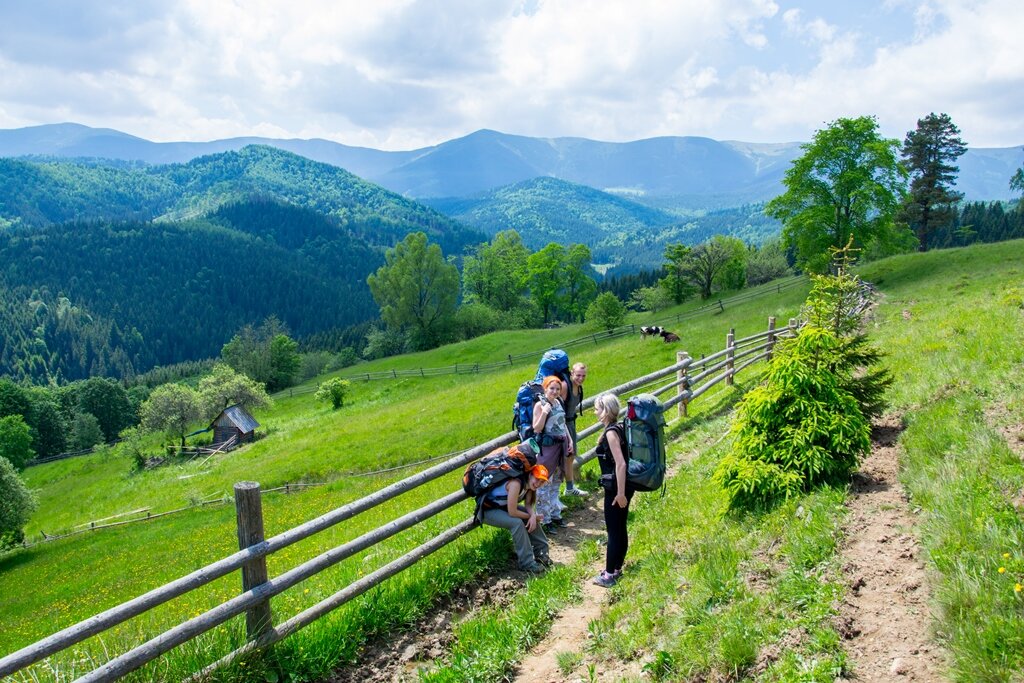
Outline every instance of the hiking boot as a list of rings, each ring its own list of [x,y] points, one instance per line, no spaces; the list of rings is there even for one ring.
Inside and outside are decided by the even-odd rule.
[[[558,528],[566,528],[570,525],[562,518],[560,517],[555,519],[551,520],[550,524]]]
[[[520,567],[519,569],[524,572],[532,574],[541,574],[545,572],[545,567],[540,564],[536,562],[530,565]]]
[[[589,497],[589,493],[579,488],[575,487],[571,488],[567,487],[563,495],[585,498]]]
[[[536,556],[536,561],[541,565],[545,567],[551,567],[553,564],[553,562],[547,554]]]
[[[609,588],[615,585],[617,577],[606,571],[602,571],[593,581],[593,583],[602,587]]]
[[[557,534],[558,526],[557,528],[554,522],[549,522],[542,525],[542,529],[546,535],[553,535]]]

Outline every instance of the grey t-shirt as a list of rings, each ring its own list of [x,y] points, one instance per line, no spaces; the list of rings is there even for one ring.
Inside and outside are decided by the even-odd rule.
[[[552,409],[547,417],[543,433],[555,437],[565,437],[568,433],[566,423],[566,417],[565,410],[562,405],[561,401],[556,400],[552,405]],[[549,402],[545,397],[540,400],[545,403]]]

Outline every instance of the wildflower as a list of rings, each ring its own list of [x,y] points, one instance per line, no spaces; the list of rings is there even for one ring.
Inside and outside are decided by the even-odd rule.
[[[1002,554],[1002,556],[1004,559],[1008,559],[1010,557],[1010,553],[1006,552]]]
[[[1024,588],[1021,583],[1016,583],[1014,587],[1014,591],[1019,594]]]
[[[1005,567],[1002,567],[1002,566],[998,568],[998,573],[1002,574],[1006,571]]]

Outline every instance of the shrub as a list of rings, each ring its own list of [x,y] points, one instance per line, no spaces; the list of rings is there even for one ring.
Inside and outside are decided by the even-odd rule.
[[[344,399],[351,385],[349,381],[336,377],[327,380],[319,385],[314,397],[315,401],[331,401],[333,409],[338,409],[343,405]]]
[[[770,505],[817,483],[847,477],[870,446],[870,423],[862,412],[855,396],[844,387],[846,372],[835,363],[843,342],[829,330],[807,325],[795,339],[784,343],[769,365],[765,383],[749,392],[739,405],[732,430],[735,440],[732,448],[716,469],[714,479],[727,490],[730,507],[756,508]]]
[[[468,303],[460,306],[456,313],[456,326],[460,337],[464,339],[471,339],[502,328],[503,324],[502,318],[503,314],[482,303]]]
[[[586,322],[601,329],[609,331],[621,325],[625,319],[626,311],[625,307],[615,294],[611,292],[603,292],[591,303],[586,312]]]
[[[79,450],[87,449],[104,442],[104,436],[99,421],[94,415],[88,412],[80,412],[75,415],[71,428],[71,444],[74,449]]]

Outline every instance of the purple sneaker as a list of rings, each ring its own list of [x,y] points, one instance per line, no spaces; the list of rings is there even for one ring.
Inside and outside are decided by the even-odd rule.
[[[609,588],[615,585],[617,578],[616,576],[606,571],[602,571],[593,581],[593,583],[602,587]]]

